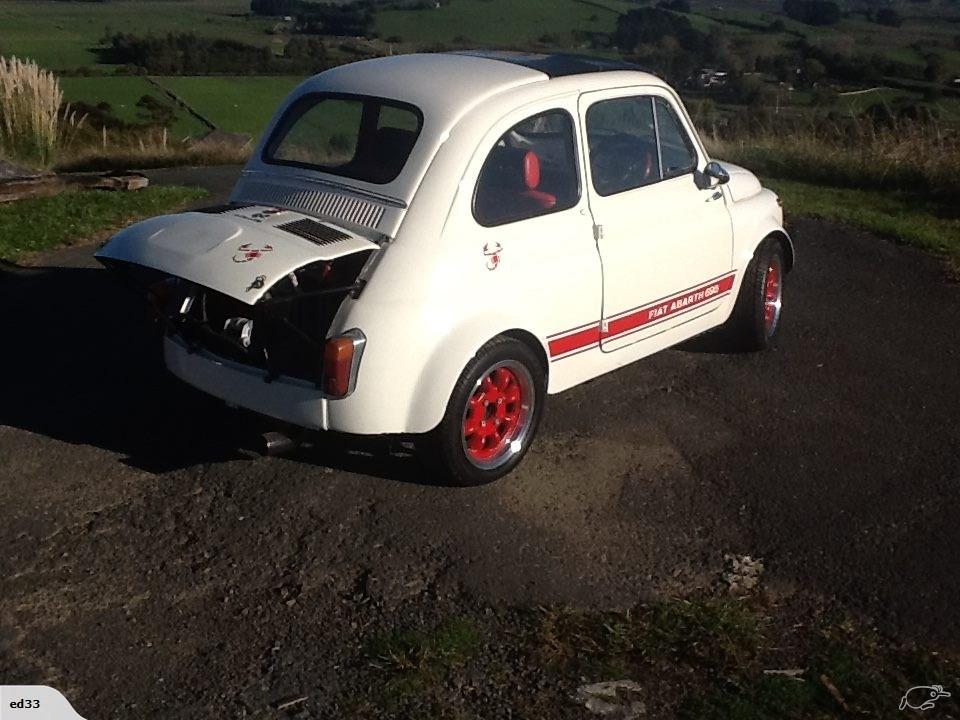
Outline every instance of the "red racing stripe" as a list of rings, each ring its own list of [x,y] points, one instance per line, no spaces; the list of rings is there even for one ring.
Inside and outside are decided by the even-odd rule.
[[[659,322],[675,314],[683,312],[690,308],[706,303],[730,291],[734,285],[735,272],[718,279],[627,313],[608,321],[608,327],[606,332],[601,333],[599,325],[588,327],[548,341],[548,346],[551,358],[566,354],[637,329],[649,324]]]
[[[643,326],[650,323],[661,320],[684,310],[709,301],[713,298],[729,291],[733,287],[734,276],[732,274],[715,281],[640,309],[618,318],[608,321],[608,330],[602,334],[602,339],[608,339]]]
[[[566,336],[549,341],[548,345],[551,358],[560,355],[594,344],[597,344],[600,340],[600,330],[599,325],[595,325]]]

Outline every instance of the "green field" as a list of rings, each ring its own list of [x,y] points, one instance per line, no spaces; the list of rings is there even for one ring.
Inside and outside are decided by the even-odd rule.
[[[281,50],[286,38],[266,34],[275,21],[259,18],[248,18],[249,0],[122,0],[111,2],[64,2],[33,0],[6,0],[0,3],[0,50],[3,54],[31,58],[48,69],[63,70],[94,66],[97,70],[113,72],[112,65],[98,65],[96,50],[103,35],[119,32],[138,34],[165,34],[171,32],[191,32],[201,36],[226,37],[254,44],[275,46]]]
[[[219,127],[228,131],[249,133],[256,138],[265,127],[280,103],[303,78],[284,76],[265,77],[168,77],[158,78],[159,82],[183,99],[192,107]]]
[[[156,79],[217,126],[227,131],[249,133],[255,138],[260,134],[283,99],[304,78],[285,76],[268,76],[232,77],[204,76],[200,77],[160,77]],[[148,94],[169,105],[172,101],[142,77],[125,76],[63,77],[61,82],[66,102],[82,101],[95,105],[101,102],[109,103],[113,115],[126,122],[145,122],[145,116],[135,103],[143,96]],[[170,129],[172,139],[205,132],[207,128],[190,114],[176,106],[176,121]]]
[[[94,105],[106,101],[110,106],[112,115],[126,123],[144,123],[146,118],[141,109],[136,106],[137,101],[145,95],[150,95],[162,102],[172,105],[169,99],[155,87],[141,77],[67,77],[60,80],[66,102],[74,103],[81,101]],[[181,138],[203,132],[206,127],[190,114],[176,106],[176,119],[169,129],[172,138]]]
[[[377,31],[382,38],[399,37],[406,43],[449,43],[458,38],[479,46],[509,47],[515,45],[528,45],[546,35],[558,36],[561,41],[570,41],[573,29],[591,32],[609,32],[614,29],[617,16],[633,7],[631,3],[620,0],[592,0],[588,2],[568,0],[451,0],[450,4],[437,9],[413,10],[384,10],[377,13]]]

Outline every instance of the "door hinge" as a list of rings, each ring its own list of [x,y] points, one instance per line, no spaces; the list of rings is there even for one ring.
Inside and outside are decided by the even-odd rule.
[[[593,228],[593,232],[595,241],[599,241],[599,240],[603,239],[603,226],[599,224],[594,224]]]

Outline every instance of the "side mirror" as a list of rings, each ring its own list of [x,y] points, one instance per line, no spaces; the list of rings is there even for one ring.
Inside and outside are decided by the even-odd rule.
[[[730,181],[730,176],[726,169],[716,161],[709,161],[704,170],[704,175],[719,181],[717,182],[722,185]]]

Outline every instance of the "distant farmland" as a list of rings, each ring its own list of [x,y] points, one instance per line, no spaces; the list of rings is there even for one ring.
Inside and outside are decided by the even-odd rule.
[[[279,76],[255,77],[161,77],[156,79],[220,128],[232,132],[246,132],[256,138],[267,124],[281,101],[303,78]],[[143,122],[145,118],[136,103],[144,95],[150,95],[167,104],[171,104],[169,99],[142,77],[68,77],[61,80],[67,102],[83,101],[92,105],[104,102],[109,104],[113,115],[126,122]],[[170,127],[171,137],[179,138],[205,131],[205,125],[186,112],[177,107],[176,122]]]
[[[286,39],[265,32],[275,23],[268,18],[248,17],[249,0],[124,0],[104,2],[53,2],[37,0],[0,1],[0,49],[4,54],[30,58],[47,68],[61,71],[84,67],[112,73],[113,66],[99,64],[96,50],[104,36],[117,32],[162,35],[172,32],[188,32],[211,37],[226,37],[254,44],[274,46],[280,51]]]
[[[377,31],[382,38],[398,37],[405,43],[420,43],[425,44],[451,42],[458,38],[484,46],[527,45],[547,36],[552,44],[569,45],[574,42],[572,35],[573,30],[588,32],[610,32],[615,28],[617,16],[637,5],[623,0],[521,0],[453,0],[450,4],[437,9],[409,10],[383,10],[377,13]]]
[[[691,0],[693,12],[681,14],[699,32],[720,35],[744,70],[755,67],[756,82],[775,95],[778,114],[782,105],[797,112],[859,114],[878,102],[921,104],[934,110],[943,122],[960,125],[960,96],[946,84],[960,73],[960,6],[944,2],[899,4],[904,23],[898,28],[886,27],[853,12],[830,27],[811,27],[782,15],[782,0],[742,0],[719,4],[714,0]],[[170,33],[193,33],[202,37],[226,38],[271,49],[280,56],[294,29],[294,22],[250,15],[250,0],[107,0],[103,2],[51,2],[47,0],[0,0],[0,52],[31,58],[60,73],[68,102],[108,103],[115,118],[128,123],[150,123],[151,117],[135,104],[149,94],[175,111],[168,131],[176,139],[204,131],[204,125],[172,103],[141,76],[120,74],[137,70],[99,62],[104,39],[117,32],[158,36]],[[540,51],[562,50],[618,57],[610,39],[621,15],[639,6],[633,0],[451,0],[438,8],[401,10],[384,8],[376,11],[374,38],[323,37],[327,63],[341,63],[369,55],[460,47],[522,48]],[[301,78],[287,76],[180,76],[156,78],[220,128],[258,136],[282,99]],[[886,58],[899,64],[890,77],[872,77],[868,83],[828,76],[819,99],[811,84],[773,75],[770,62],[782,55],[791,64],[800,41],[828,52]],[[688,99],[715,102],[728,117],[738,115],[746,100],[717,99],[715,94],[682,85]],[[923,77],[931,51],[940,59],[942,73],[934,83]],[[844,95],[842,91],[876,86],[884,89],[861,95]]]
[[[142,110],[135,105],[139,99],[145,95],[150,95],[169,106],[169,99],[142,77],[67,77],[60,79],[66,102],[75,103],[81,101],[91,105],[97,105],[104,102],[110,105],[110,113],[118,119],[128,123],[144,122],[145,118]],[[171,138],[181,138],[204,131],[204,126],[190,114],[176,107],[176,115],[174,123],[169,127]]]
[[[267,124],[283,98],[304,78],[284,76],[265,77],[171,77],[157,78],[162,84],[183,99],[192,107],[222,129],[233,132],[245,132],[257,137]]]

